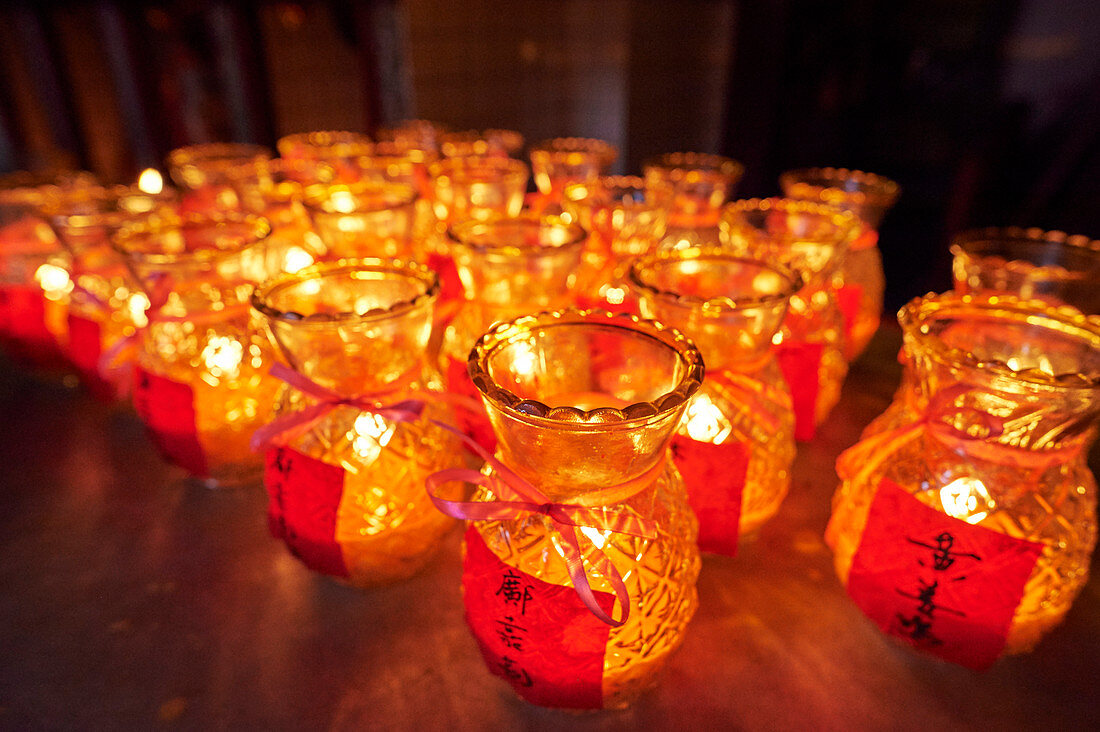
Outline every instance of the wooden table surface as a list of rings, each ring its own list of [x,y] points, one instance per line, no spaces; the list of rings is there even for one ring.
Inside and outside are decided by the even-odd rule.
[[[671,660],[658,686],[628,711],[576,714],[539,709],[520,701],[486,669],[461,616],[459,532],[453,532],[432,564],[411,582],[369,591],[350,589],[310,573],[268,534],[261,487],[214,492],[187,482],[180,471],[162,464],[132,413],[99,404],[79,392],[43,384],[5,367],[0,372],[0,729],[572,729],[993,729],[1100,730],[1100,580],[1094,576],[1064,621],[1029,655],[1005,659],[979,674],[918,655],[886,639],[851,603],[836,578],[822,536],[835,483],[834,458],[888,402],[899,377],[897,327],[884,327],[848,377],[842,400],[814,442],[800,445],[790,494],[776,518],[735,558],[705,557],[699,583],[700,606],[682,647]]]

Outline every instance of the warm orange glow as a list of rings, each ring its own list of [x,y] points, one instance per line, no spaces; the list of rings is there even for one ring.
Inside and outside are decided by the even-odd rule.
[[[159,195],[164,189],[163,178],[160,172],[153,168],[147,168],[141,172],[138,179],[137,186],[140,191],[149,195]]]

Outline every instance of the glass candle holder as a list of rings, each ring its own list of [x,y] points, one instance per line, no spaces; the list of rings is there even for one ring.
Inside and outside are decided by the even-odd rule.
[[[1043,300],[1055,306],[1068,305],[1092,315],[1100,314],[1100,243],[1083,236],[1033,228],[991,227],[964,232],[955,237],[951,246],[955,292],[962,294],[1012,294],[1023,298]],[[923,409],[917,378],[908,364],[908,358],[903,352],[900,357],[906,363],[897,392],[887,410],[873,420],[863,432],[864,437],[895,427]]]
[[[386,257],[410,258],[414,254],[412,237],[415,214],[416,191],[410,186],[391,183],[379,184],[365,182],[353,185],[338,185],[312,188],[307,191],[306,206],[314,226],[324,246],[324,255],[329,258]]]
[[[631,261],[655,248],[665,233],[673,197],[672,186],[631,176],[603,176],[593,181],[567,185],[563,195],[563,203],[567,214],[590,233],[578,274],[576,288],[578,302],[583,305],[592,305],[616,311],[632,312],[637,309],[626,280]]]
[[[491,672],[508,681],[521,697],[539,705],[570,708],[622,708],[650,686],[670,653],[679,645],[696,605],[695,583],[700,563],[696,540],[697,526],[676,467],[667,459],[668,443],[703,375],[702,358],[687,338],[652,321],[600,311],[567,310],[524,317],[495,327],[478,342],[467,365],[482,396],[499,446],[481,473],[470,470],[433,477],[427,484],[438,505],[450,514],[475,519],[466,532],[463,583],[466,618]],[[479,485],[473,502],[440,498],[439,484],[464,479]]]
[[[534,181],[541,197],[538,208],[554,213],[560,210],[564,189],[568,184],[589,182],[608,172],[618,155],[617,149],[607,141],[590,138],[565,137],[544,140],[534,145],[529,152]]]
[[[924,398],[920,412],[904,423],[860,441],[837,459],[841,480],[825,538],[834,551],[836,570],[855,601],[884,631],[917,648],[973,668],[985,668],[1001,655],[1026,651],[1062,619],[1087,578],[1091,552],[1096,542],[1096,485],[1084,459],[1090,428],[1100,413],[1100,325],[1073,309],[1006,295],[962,295],[952,293],[915,299],[899,313],[906,346]]]
[[[418,119],[402,120],[392,126],[379,128],[375,133],[377,140],[395,143],[398,147],[419,149],[433,153],[439,154],[440,136],[450,131],[447,126],[437,122]]]
[[[528,167],[521,161],[506,157],[475,157],[448,157],[428,166],[432,183],[432,203],[437,221],[437,231],[427,242],[429,246],[428,264],[440,274],[442,282],[441,309],[453,311],[456,303],[462,298],[462,291],[452,255],[444,233],[447,226],[468,219],[484,220],[494,216],[518,216],[522,210],[529,174]]]
[[[314,131],[284,136],[277,141],[276,148],[283,159],[297,165],[302,172],[308,171],[310,165],[326,166],[332,170],[331,182],[344,183],[356,183],[359,179],[359,170],[356,162],[359,157],[370,154],[373,144],[367,135],[348,131]]]
[[[430,367],[426,353],[439,285],[435,274],[423,266],[365,258],[322,263],[270,281],[256,290],[251,300],[274,346],[290,367],[273,367],[271,373],[286,381],[276,400],[275,420],[256,434],[256,443],[266,454],[265,484],[270,495],[269,516],[271,530],[310,568],[361,588],[408,578],[427,562],[454,521],[435,510],[423,487],[428,474],[465,464],[455,436],[433,421],[453,422],[440,375]]]
[[[647,181],[663,183],[671,186],[674,191],[667,232],[661,246],[672,248],[679,248],[719,243],[718,225],[721,208],[731,197],[744,172],[744,165],[730,158],[711,154],[691,152],[674,152],[651,158],[643,163],[643,173]]]
[[[524,138],[519,132],[503,129],[486,129],[482,131],[472,130],[457,132],[445,132],[438,135],[440,153],[447,158],[470,157],[516,157],[523,148]]]
[[[736,201],[724,207],[720,226],[725,244],[735,253],[786,266],[798,272],[803,282],[802,288],[792,296],[784,323],[774,340],[780,365],[791,391],[796,422],[795,435],[798,440],[812,440],[818,424],[825,420],[839,399],[848,368],[844,353],[843,322],[832,281],[848,244],[858,231],[859,224],[854,215],[831,206],[811,202],[774,198]]]
[[[881,253],[878,247],[878,229],[885,214],[896,202],[901,190],[897,183],[885,177],[857,170],[827,167],[792,170],[780,175],[780,185],[784,196],[794,199],[815,201],[832,205],[852,212],[863,222],[862,230],[850,245],[837,274],[838,302],[845,320],[846,342],[846,356],[850,362],[861,354],[873,336],[880,323],[885,285]]]
[[[568,303],[573,282],[586,236],[582,228],[559,217],[524,214],[518,217],[497,217],[484,221],[468,220],[448,228],[448,237],[465,295],[457,314],[445,330],[440,351],[441,363],[450,391],[477,399],[478,394],[467,373],[466,363],[471,350],[481,336],[493,325],[544,310],[565,307]],[[459,413],[461,428],[489,450],[495,448],[495,439],[482,414]]]
[[[119,400],[130,393],[133,361],[123,352],[138,330],[147,324],[146,311],[149,301],[126,267],[120,254],[110,246],[111,234],[126,223],[152,216],[171,214],[176,203],[174,192],[165,190],[158,194],[149,194],[135,187],[90,187],[67,194],[62,188],[48,192],[40,210],[69,255],[68,275],[72,285],[68,302],[66,355],[76,369],[83,384],[94,396],[105,401]]]
[[[155,217],[122,226],[112,240],[151,303],[138,354],[133,397],[135,408],[166,460],[181,467],[210,487],[240,484],[259,477],[263,460],[251,451],[248,443],[254,430],[268,421],[280,382],[267,374],[266,342],[250,328],[248,298],[254,285],[275,274],[263,250],[271,225],[260,217],[230,213],[215,217],[196,215]]]
[[[753,537],[759,528],[775,514],[788,491],[795,452],[794,421],[790,393],[772,349],[772,339],[783,323],[790,297],[802,286],[798,275],[783,266],[737,257],[718,247],[692,248],[657,252],[635,260],[630,272],[631,284],[639,294],[641,314],[675,328],[693,339],[707,363],[707,378],[688,405],[686,413],[672,441],[672,456],[686,484],[690,504],[699,520],[699,546],[704,551],[734,556],[740,539]]]
[[[69,259],[53,232],[38,212],[50,186],[27,174],[0,179],[0,348],[16,365],[40,374],[66,378],[67,365],[62,346],[68,339],[67,320],[68,301],[73,285],[68,275]]]
[[[181,213],[211,214],[221,210],[239,208],[239,202],[233,182],[250,165],[259,176],[265,172],[272,156],[270,150],[262,146],[239,143],[207,143],[176,148],[167,155],[167,163],[170,176],[183,191],[181,203]]]
[[[406,143],[384,141],[373,144],[370,155],[362,156],[356,161],[361,179],[379,184],[394,183],[413,187],[418,195],[415,205],[415,216],[413,224],[413,238],[419,242],[430,242],[435,232],[437,222],[432,205],[434,190],[428,167],[438,160],[438,154],[432,149],[414,147]]]

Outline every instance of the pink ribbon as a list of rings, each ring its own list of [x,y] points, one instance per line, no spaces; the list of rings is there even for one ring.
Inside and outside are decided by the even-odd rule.
[[[445,393],[405,389],[411,375],[397,380],[387,389],[370,394],[346,397],[318,384],[302,374],[280,363],[274,363],[269,370],[269,374],[318,401],[304,408],[282,416],[255,431],[250,444],[251,449],[258,452],[275,444],[280,436],[289,433],[289,440],[300,434],[338,406],[350,406],[360,411],[372,413],[394,422],[414,422],[420,419],[427,401],[445,402],[477,411],[482,409],[481,404],[465,396]],[[380,404],[380,402],[399,393],[410,398],[391,404]]]
[[[579,540],[574,527],[584,527],[652,539],[657,536],[657,523],[614,508],[592,508],[580,505],[552,502],[531,483],[507,467],[473,440],[453,427],[433,420],[439,426],[457,435],[468,448],[494,469],[490,476],[471,469],[455,468],[435,472],[426,479],[427,493],[437,508],[446,515],[463,520],[484,521],[518,519],[525,515],[541,515],[549,518],[560,536],[569,575],[575,590],[586,607],[603,622],[613,627],[619,627],[627,621],[630,611],[630,597],[620,573],[599,547],[593,545],[595,569],[608,579],[620,603],[622,617],[617,622],[599,606],[589,581]],[[454,481],[471,483],[484,487],[501,499],[491,501],[456,501],[440,498],[435,489],[442,484]],[[618,486],[614,486],[607,491],[638,485],[638,491],[650,484],[664,467],[663,460],[641,476]]]

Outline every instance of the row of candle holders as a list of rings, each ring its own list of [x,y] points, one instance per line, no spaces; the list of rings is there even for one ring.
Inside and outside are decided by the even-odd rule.
[[[525,197],[528,171],[506,131],[447,136],[427,123],[410,123],[379,143],[351,133],[314,133],[281,139],[277,160],[261,149],[229,145],[186,147],[168,157],[179,190],[105,187],[76,174],[42,185],[22,180],[0,191],[0,335],[10,357],[41,370],[69,363],[93,392],[107,400],[129,396],[164,457],[212,487],[265,481],[270,529],[311,569],[360,587],[401,580],[420,570],[458,518],[466,521],[462,583],[466,618],[490,669],[533,704],[572,708],[618,708],[637,698],[680,642],[696,607],[700,551],[731,555],[775,514],[787,492],[797,439],[810,439],[837,401],[848,367],[878,327],[883,286],[876,230],[898,187],[880,176],[842,169],[793,170],[781,179],[786,197],[727,202],[741,169],[733,160],[690,153],[665,156],[641,178],[604,175],[615,149],[603,142],[569,137],[536,145],[530,157],[539,193]],[[840,482],[826,536],[851,599],[885,632],[916,648],[976,669],[1031,646],[1062,618],[1084,583],[1096,537],[1095,484],[1085,460],[1100,407],[1100,244],[1056,232],[998,229],[966,233],[954,243],[956,293],[920,297],[901,310],[906,372],[894,402],[836,462]]]

